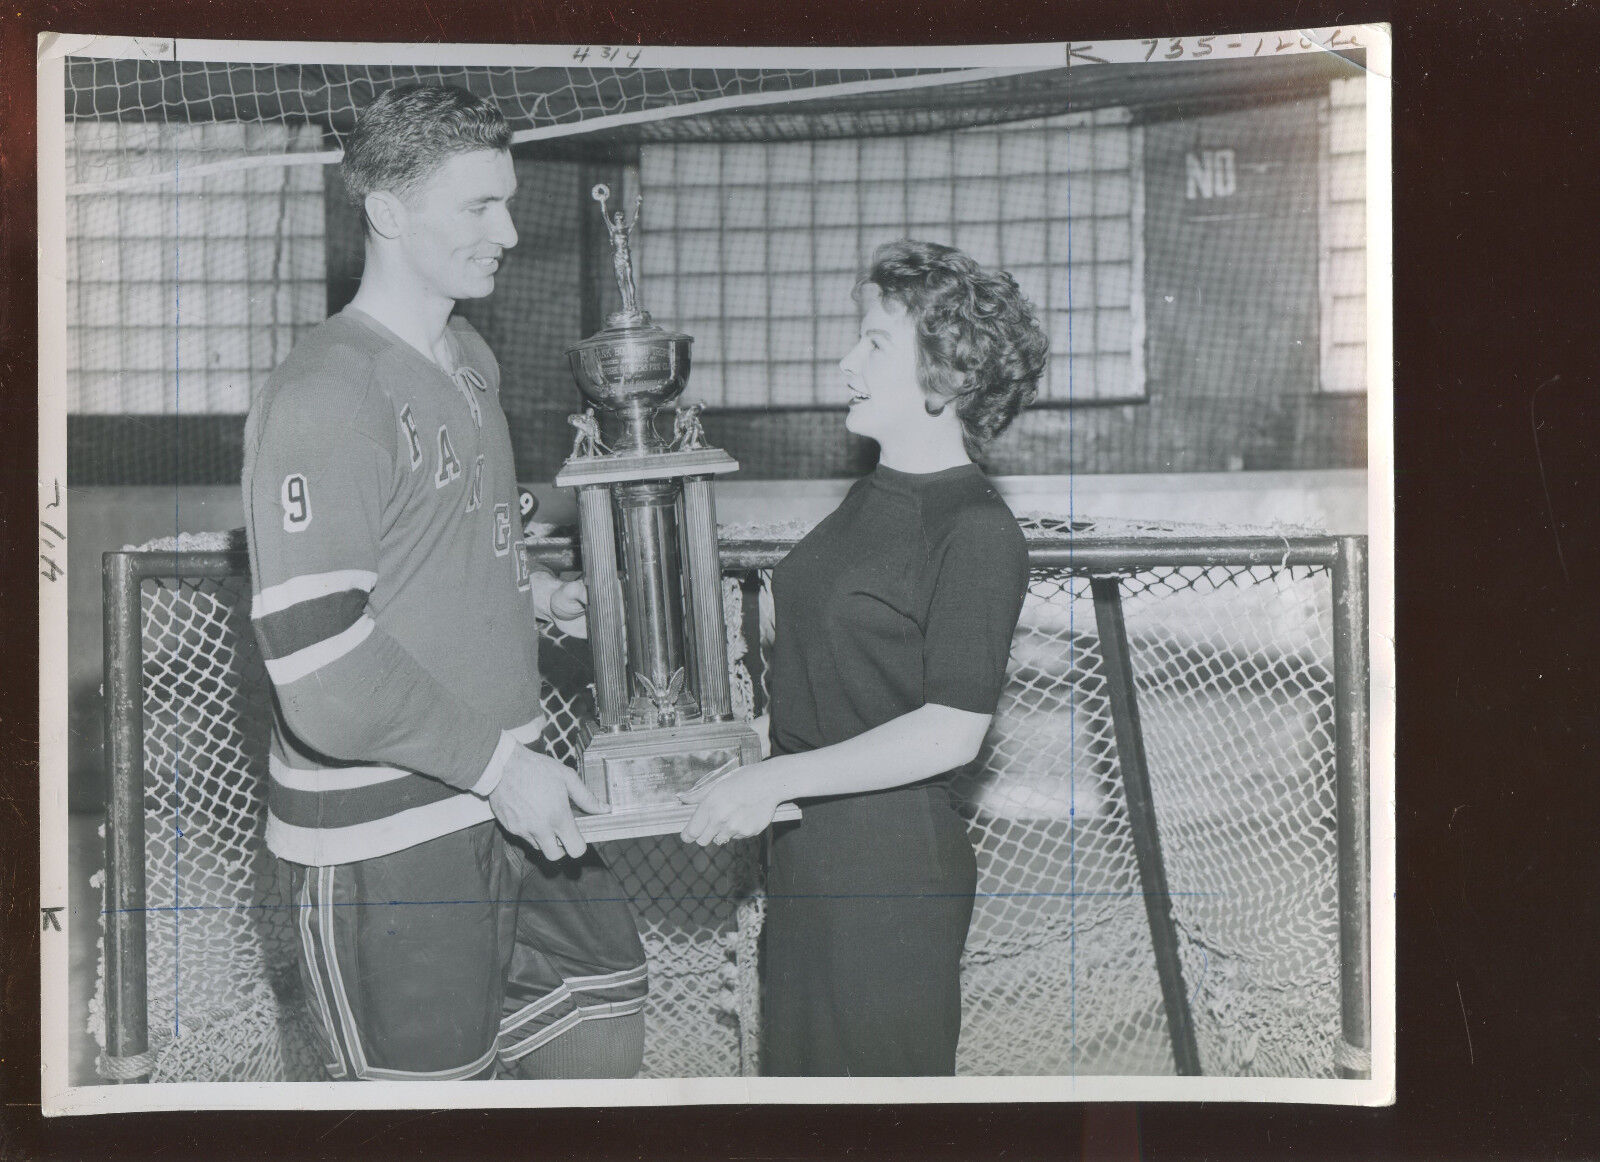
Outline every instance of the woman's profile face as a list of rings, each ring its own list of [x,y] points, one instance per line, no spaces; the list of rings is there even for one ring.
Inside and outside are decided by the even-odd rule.
[[[925,397],[917,378],[916,322],[899,303],[885,302],[870,284],[862,292],[868,307],[860,324],[860,339],[839,363],[849,398],[846,427],[850,432],[876,440],[882,445],[885,434],[906,431],[917,422],[926,420]]]

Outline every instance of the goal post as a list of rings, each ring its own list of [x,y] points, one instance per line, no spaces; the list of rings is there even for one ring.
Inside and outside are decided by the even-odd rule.
[[[1335,1064],[1340,1077],[1365,1078],[1371,1075],[1370,801],[1370,689],[1367,662],[1368,634],[1367,540],[1363,536],[1338,539],[1332,567],[1335,701],[1337,737],[1335,753],[1337,786],[1339,791],[1338,842],[1342,1035],[1336,1047]]]
[[[950,779],[979,856],[979,890],[964,962],[960,1074],[1189,1074],[1322,1077],[1370,1075],[1370,940],[1365,538],[1070,534],[1057,522],[1027,521],[1031,576],[1000,707],[979,761]],[[248,559],[237,534],[206,548],[113,551],[104,556],[108,795],[102,1076],[116,1080],[313,1080],[319,1075],[302,1029],[291,941],[292,907],[259,840],[270,694],[249,627]],[[735,1076],[759,1070],[759,932],[763,905],[757,845],[748,841],[709,852],[660,836],[605,848],[639,914],[652,974],[646,1076]],[[763,683],[771,572],[795,539],[724,535],[722,550],[736,707],[754,713]],[[585,643],[554,636],[541,651],[550,754],[567,758],[589,694]],[[535,541],[534,558],[560,570],[576,563],[570,539]]]

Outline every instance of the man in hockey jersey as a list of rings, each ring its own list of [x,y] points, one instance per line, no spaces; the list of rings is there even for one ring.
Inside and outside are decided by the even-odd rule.
[[[496,108],[461,89],[417,86],[384,93],[363,113],[347,143],[342,176],[366,223],[366,264],[355,300],[297,344],[255,402],[246,427],[243,489],[253,576],[253,622],[277,699],[268,788],[267,846],[292,867],[308,993],[327,1036],[327,1070],[335,1078],[444,1080],[477,1077],[631,1076],[641,1064],[646,968],[633,917],[616,880],[578,833],[571,809],[602,810],[573,771],[536,750],[542,730],[535,617],[581,618],[584,590],[531,567],[522,539],[511,445],[499,398],[499,367],[476,330],[452,313],[457,301],[489,295],[502,253],[518,240],[507,206],[516,186],[507,124]]]

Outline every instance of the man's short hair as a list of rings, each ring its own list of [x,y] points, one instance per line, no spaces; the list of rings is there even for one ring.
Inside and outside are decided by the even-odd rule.
[[[497,105],[457,86],[409,85],[385,91],[362,112],[346,142],[341,170],[349,201],[360,207],[371,192],[386,191],[405,198],[454,154],[485,149],[509,150],[512,131]]]

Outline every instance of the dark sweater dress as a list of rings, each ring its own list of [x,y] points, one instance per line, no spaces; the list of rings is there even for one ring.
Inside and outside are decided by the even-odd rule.
[[[771,677],[771,733],[774,753],[797,753],[838,743],[930,703],[989,715],[996,708],[1027,581],[1026,545],[1014,517],[976,465],[910,475],[881,466],[853,486],[841,505],[796,546],[774,573],[776,632]],[[953,1073],[960,1025],[959,961],[972,909],[977,874],[970,840],[941,777],[886,791],[804,800],[800,822],[776,826],[770,843],[763,959],[763,1070],[773,1075],[947,1075]]]

